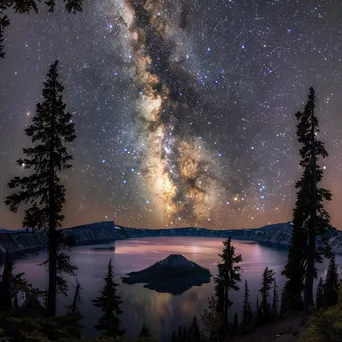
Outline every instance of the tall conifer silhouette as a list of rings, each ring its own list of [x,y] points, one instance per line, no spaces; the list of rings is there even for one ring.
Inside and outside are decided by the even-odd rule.
[[[217,308],[218,312],[222,314],[223,321],[222,322],[225,327],[229,326],[228,325],[228,311],[233,303],[230,298],[230,291],[239,291],[239,286],[238,284],[241,280],[240,270],[241,268],[238,264],[242,262],[242,258],[241,255],[235,255],[235,247],[231,245],[231,238],[228,238],[228,240],[224,241],[224,248],[221,255],[219,253],[221,260],[217,266],[218,270],[217,277],[214,278],[215,288],[215,293],[217,300]]]
[[[337,304],[338,298],[339,289],[340,281],[337,269],[337,267],[335,259],[335,255],[333,255],[330,260],[324,284],[324,307],[326,308]]]
[[[316,308],[319,309],[323,308],[325,303],[325,291],[324,284],[322,276],[319,280],[316,291]]]
[[[267,267],[266,267],[263,273],[262,278],[261,287],[259,291],[261,296],[260,311],[262,318],[263,322],[265,322],[269,320],[271,315],[271,307],[269,303],[268,304],[268,299],[270,296],[271,289],[275,279],[275,272]]]
[[[242,319],[241,323],[243,332],[246,332],[251,325],[252,323],[253,317],[253,313],[249,299],[250,295],[249,292],[248,283],[246,279],[245,282],[244,293],[244,297],[242,309]]]
[[[120,308],[122,301],[117,294],[117,288],[118,284],[114,280],[114,275],[112,263],[111,264],[112,260],[109,260],[107,272],[105,279],[105,286],[101,291],[101,295],[93,300],[93,305],[97,307],[101,310],[102,314],[99,320],[99,322],[95,327],[99,330],[103,332],[103,335],[115,338],[123,334],[125,332],[120,329],[121,321],[118,315],[121,315],[122,311]]]
[[[272,306],[271,308],[273,317],[277,317],[279,313],[279,299],[278,288],[277,283],[275,278],[274,277],[273,288],[273,293]]]
[[[303,307],[307,313],[309,306],[313,306],[313,282],[316,275],[315,262],[321,263],[324,255],[330,256],[330,249],[322,235],[327,232],[333,229],[330,223],[330,216],[324,208],[324,201],[332,200],[330,191],[318,187],[318,183],[322,181],[323,175],[323,169],[318,163],[318,158],[324,158],[328,157],[328,153],[325,148],[323,143],[318,139],[319,133],[319,126],[317,117],[315,115],[315,93],[313,88],[310,88],[308,99],[303,112],[297,112],[296,117],[298,121],[297,130],[298,141],[301,145],[300,152],[300,165],[303,170],[302,176],[296,184],[297,194],[297,198],[293,214],[293,226],[291,244],[288,254],[288,261],[283,272],[287,279],[285,287],[287,292],[286,297],[289,304],[289,309],[300,309]],[[316,240],[318,236],[321,236],[322,241],[322,246],[317,249]],[[304,300],[302,296],[304,290]]]
[[[32,120],[32,124],[25,129],[26,135],[32,139],[33,147],[22,149],[27,158],[16,161],[28,171],[29,176],[15,177],[10,181],[9,187],[15,191],[6,199],[5,203],[11,211],[16,212],[19,206],[22,205],[26,206],[24,224],[28,222],[38,224],[47,236],[48,242],[48,259],[44,264],[48,265],[49,280],[48,289],[48,314],[53,317],[56,313],[56,293],[66,293],[67,287],[65,280],[61,277],[63,272],[73,274],[76,268],[70,264],[70,258],[65,254],[64,249],[73,246],[73,241],[65,236],[60,229],[64,217],[61,212],[65,201],[65,189],[60,180],[61,173],[71,167],[70,163],[72,156],[67,152],[66,145],[70,143],[76,138],[74,125],[72,121],[72,115],[66,111],[66,105],[63,101],[63,94],[64,88],[59,81],[58,66],[58,60],[52,64],[44,82],[43,95],[44,101],[36,105],[36,114]]]

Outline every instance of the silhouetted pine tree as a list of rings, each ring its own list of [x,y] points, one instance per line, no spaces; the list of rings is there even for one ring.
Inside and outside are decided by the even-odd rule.
[[[320,277],[317,288],[316,293],[316,305],[317,309],[320,309],[324,307],[324,300],[325,296],[324,292],[324,284],[323,279],[324,278]]]
[[[41,295],[41,291],[32,287],[32,286],[24,277],[25,272],[17,273],[14,272],[15,267],[15,263],[10,257],[7,250],[3,273],[1,277],[0,286],[0,311],[8,311],[14,308],[18,308],[18,297],[19,293],[23,293],[28,299],[31,296],[37,296]]]
[[[188,331],[187,341],[190,342],[200,342],[201,338],[201,335],[197,320],[196,316],[194,316],[192,323]]]
[[[295,113],[298,121],[297,130],[298,141],[302,144],[300,151],[301,160],[300,165],[303,169],[303,173],[301,179],[296,183],[297,195],[296,205],[293,214],[293,220],[292,245],[294,246],[289,249],[288,262],[283,272],[288,280],[287,290],[289,291],[288,297],[292,294],[292,303],[300,302],[302,290],[304,289],[304,309],[307,313],[309,306],[313,306],[313,283],[316,273],[315,262],[322,262],[322,255],[329,255],[330,250],[325,239],[323,241],[323,247],[319,251],[316,246],[316,238],[333,229],[330,223],[330,216],[324,208],[323,203],[326,200],[331,200],[331,194],[328,190],[317,187],[318,183],[323,179],[323,170],[318,164],[318,157],[326,158],[328,155],[323,143],[318,139],[319,128],[317,119],[314,112],[315,106],[315,93],[312,87],[309,92],[308,101],[303,112]]]
[[[183,337],[182,334],[182,328],[180,325],[178,328],[178,331],[176,339],[177,342],[182,342]]]
[[[141,330],[140,334],[139,332],[139,337],[142,338],[144,337],[147,338],[151,337],[151,335],[150,331],[146,325],[144,323]]]
[[[282,292],[281,311],[283,313],[293,310],[301,310],[303,307],[303,299],[302,294],[304,287],[304,265],[303,267],[304,253],[303,242],[305,239],[304,231],[300,226],[301,222],[300,213],[295,209],[293,215],[294,214],[292,230],[291,241],[288,251],[288,258],[287,263],[282,273],[287,279]],[[297,205],[299,204],[297,199]]]
[[[244,292],[244,296],[242,312],[242,319],[241,323],[242,331],[245,332],[250,328],[253,318],[253,314],[251,306],[249,300],[250,294],[249,296],[249,292],[248,283],[246,279],[245,283]]]
[[[183,327],[181,335],[181,342],[185,342],[187,341],[188,331],[186,327]]]
[[[231,238],[228,238],[228,240],[224,241],[224,248],[222,254],[219,254],[221,260],[217,267],[218,267],[217,277],[214,278],[215,288],[215,293],[217,300],[218,307],[217,308],[218,312],[222,313],[223,322],[224,326],[228,326],[228,310],[233,304],[229,297],[229,293],[232,291],[238,291],[239,289],[238,283],[241,281],[240,271],[241,267],[237,265],[242,262],[241,255],[235,255],[235,248],[231,244]]]
[[[13,273],[13,261],[10,259],[8,251],[6,253],[6,257],[3,272],[1,279],[0,286],[0,310],[3,311],[8,311],[13,308],[12,300],[11,285]]]
[[[72,303],[68,308],[68,311],[73,314],[80,313],[80,308],[79,308],[83,301],[82,300],[80,294],[80,292],[82,288],[80,284],[76,278],[76,281],[75,292]]]
[[[14,0],[8,1],[4,0],[0,0],[0,58],[4,58],[4,48],[3,44],[4,30],[10,23],[9,19],[4,13],[6,9],[13,9],[16,13],[25,14],[29,13],[32,11],[38,13],[38,8],[37,4],[41,0]],[[66,0],[66,9],[70,14],[70,12],[74,13],[82,11],[83,0]],[[47,0],[45,2],[48,7],[49,12],[54,12],[55,6],[55,0]]]
[[[337,268],[335,259],[335,255],[332,255],[331,259],[330,260],[324,284],[324,307],[327,308],[331,306],[336,305],[338,300],[339,286],[339,277],[337,272]]]
[[[256,302],[256,312],[258,312],[260,308],[259,304],[259,300],[258,295],[257,293]]]
[[[56,313],[56,293],[62,293],[66,294],[67,286],[61,274],[65,272],[73,275],[76,268],[70,264],[70,257],[62,250],[73,246],[73,241],[62,233],[60,229],[64,217],[61,213],[65,198],[65,188],[60,182],[59,173],[71,167],[70,163],[72,156],[68,154],[65,145],[76,139],[74,125],[71,120],[71,114],[65,111],[66,106],[63,102],[63,92],[64,88],[59,81],[58,66],[58,60],[50,66],[44,86],[43,92],[44,102],[37,104],[36,114],[32,120],[32,124],[24,130],[26,135],[31,138],[34,147],[22,149],[27,158],[18,160],[17,164],[31,171],[30,176],[20,177],[15,177],[9,182],[9,187],[17,191],[7,197],[5,203],[12,212],[16,212],[21,204],[27,205],[24,222],[38,222],[48,237],[48,259],[44,264],[48,264],[49,279],[48,292],[48,314],[53,317]]]
[[[256,310],[254,314],[254,321],[255,325],[258,325],[260,322],[262,317],[262,313],[259,302],[259,297],[257,292],[256,303]]]
[[[271,313],[270,306],[268,302],[268,297],[269,299],[272,284],[274,281],[274,277],[275,273],[270,268],[269,270],[267,266],[263,273],[262,278],[261,287],[259,291],[261,295],[261,297],[260,310],[262,315],[262,319],[264,322],[268,320],[269,320]]]
[[[272,305],[271,312],[273,316],[273,317],[277,317],[279,313],[279,301],[278,288],[275,277],[273,283],[273,294]]]
[[[236,336],[239,330],[239,321],[238,314],[235,312],[234,316],[234,320],[233,321],[231,335],[232,337]]]
[[[38,316],[42,317],[42,316],[46,315],[46,307],[44,307],[41,303],[39,299],[43,294],[42,290],[37,289],[36,289],[29,291],[26,295],[26,297],[20,308],[22,310],[20,311],[25,311],[28,315],[33,316]]]
[[[205,332],[208,334],[209,340],[219,340],[218,335],[222,322],[222,313],[217,312],[217,301],[215,297],[211,296],[208,300],[208,308],[204,310],[204,312],[201,318],[204,328]]]
[[[112,259],[109,260],[107,273],[105,279],[105,285],[103,289],[100,296],[96,298],[92,301],[94,306],[98,307],[102,311],[102,315],[99,320],[99,324],[95,326],[97,330],[103,331],[103,335],[112,337],[116,337],[121,335],[125,332],[120,329],[121,320],[118,317],[122,312],[120,308],[122,301],[118,295],[116,294],[117,290],[118,284],[114,282],[114,277],[112,263]]]

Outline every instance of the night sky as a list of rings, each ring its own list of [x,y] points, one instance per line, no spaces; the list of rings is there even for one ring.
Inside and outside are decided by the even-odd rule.
[[[65,87],[65,101],[76,125],[77,139],[70,148],[74,156],[74,167],[63,178],[67,191],[64,226],[70,226],[97,221],[114,219],[117,224],[136,227],[197,226],[219,229],[253,227],[290,220],[295,198],[294,183],[300,175],[298,164],[298,146],[295,133],[295,111],[302,110],[310,85],[317,91],[317,113],[321,128],[320,139],[324,141],[330,154],[329,159],[320,163],[326,168],[324,185],[333,192],[333,201],[327,206],[335,226],[342,228],[342,111],[342,2],[338,0],[109,0],[94,1],[85,0],[83,14],[67,15],[61,2],[53,16],[41,5],[40,14],[20,15],[8,13],[12,22],[5,34],[6,58],[0,61],[0,199],[10,193],[6,184],[14,175],[24,175],[26,171],[15,163],[22,155],[22,148],[31,144],[23,133],[35,112],[35,104],[41,100],[42,83],[50,64],[58,58],[61,63],[61,80]],[[0,227],[17,228],[21,226],[22,212],[11,214],[0,201]]]

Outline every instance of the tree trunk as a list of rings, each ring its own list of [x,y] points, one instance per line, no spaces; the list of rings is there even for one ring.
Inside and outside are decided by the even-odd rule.
[[[74,297],[73,300],[72,306],[71,309],[71,313],[76,313],[77,309],[77,302],[79,295],[80,287],[80,285],[77,280],[77,284]]]
[[[304,313],[309,313],[309,306],[314,306],[313,295],[313,286],[315,267],[316,240],[317,230],[316,224],[317,206],[317,184],[316,161],[315,134],[314,119],[314,110],[312,110],[311,119],[311,202],[311,218],[309,228],[308,256],[307,271],[304,292]]]
[[[49,274],[48,297],[48,315],[51,317],[55,317],[56,313],[57,285],[57,252],[56,229],[56,219],[55,196],[54,177],[55,179],[54,160],[54,142],[56,107],[56,92],[54,88],[52,111],[51,129],[50,154],[49,177],[49,222],[48,245],[48,256]]]
[[[48,315],[52,317],[56,316],[56,308],[57,286],[57,255],[56,232],[56,228],[54,222],[50,223],[49,232],[48,252],[49,264],[49,274],[48,297]]]
[[[228,288],[227,283],[225,278],[224,291],[224,323],[226,327],[228,324]]]

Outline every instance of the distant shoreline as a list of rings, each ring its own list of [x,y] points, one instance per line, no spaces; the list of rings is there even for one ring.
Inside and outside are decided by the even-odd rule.
[[[125,239],[164,236],[182,236],[226,238],[230,237],[235,240],[253,241],[267,246],[281,248],[287,248],[290,242],[292,227],[290,222],[271,225],[253,229],[225,230],[212,230],[204,228],[192,228],[194,227],[182,228],[148,229],[140,228],[133,228],[118,226],[112,221],[105,221],[86,225],[63,229],[64,233],[75,238],[77,246],[87,245],[102,244],[108,243],[112,241]],[[7,249],[13,257],[40,250],[46,248],[46,238],[40,233],[28,233],[21,231],[15,231],[11,232],[2,230],[0,233],[0,258],[3,257]],[[330,238],[331,245],[336,254],[342,254],[342,232],[336,231]]]

